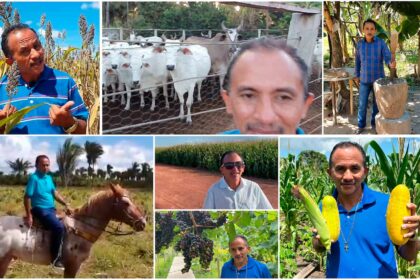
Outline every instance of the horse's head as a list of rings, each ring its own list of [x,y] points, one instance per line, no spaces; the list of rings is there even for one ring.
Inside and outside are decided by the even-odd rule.
[[[144,209],[140,208],[134,204],[128,196],[128,192],[124,189],[118,184],[111,184],[110,187],[113,193],[113,199],[112,219],[122,222],[132,227],[135,231],[143,231],[146,225],[146,220],[144,214]]]

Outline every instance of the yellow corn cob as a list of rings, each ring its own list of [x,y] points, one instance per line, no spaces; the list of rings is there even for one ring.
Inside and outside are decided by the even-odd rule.
[[[311,221],[313,225],[317,230],[320,236],[320,240],[323,245],[329,253],[331,246],[330,233],[328,227],[324,218],[318,206],[313,199],[309,194],[303,187],[299,186],[294,186],[292,190],[294,195],[300,199],[301,199]]]
[[[387,231],[392,242],[396,245],[401,245],[405,244],[408,240],[408,238],[404,238],[403,235],[409,232],[408,229],[402,229],[403,217],[411,215],[410,211],[407,207],[407,205],[410,201],[410,193],[408,188],[405,185],[401,184],[395,187],[392,191],[388,205],[386,215]]]
[[[323,198],[322,203],[322,214],[326,221],[327,225],[329,229],[331,242],[334,242],[338,240],[340,233],[340,221],[337,203],[334,197],[328,195]]]

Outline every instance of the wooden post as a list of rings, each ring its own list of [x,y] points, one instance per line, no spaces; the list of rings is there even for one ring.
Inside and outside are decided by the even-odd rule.
[[[391,34],[390,46],[391,54],[391,62],[395,61],[396,57],[395,53],[398,47],[398,32],[394,31],[392,31]],[[396,68],[390,68],[390,73],[391,79],[397,78],[396,77]]]

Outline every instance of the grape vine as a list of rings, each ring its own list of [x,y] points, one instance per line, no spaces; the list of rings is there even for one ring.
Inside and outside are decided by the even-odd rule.
[[[204,230],[216,228],[225,224],[227,220],[226,214],[219,216],[216,221],[213,220],[208,212],[196,211],[192,212],[186,211],[176,212],[175,219],[172,218],[173,214],[171,212],[164,214],[157,213],[156,220],[156,252],[159,253],[162,248],[168,246],[171,242],[176,234],[180,234],[180,238],[175,245],[175,251],[181,251],[184,257],[184,268],[182,269],[182,273],[186,273],[190,270],[193,258],[199,258],[200,264],[204,269],[208,269],[214,255],[213,246],[213,241],[202,235]],[[173,232],[176,224],[179,228],[179,232]]]

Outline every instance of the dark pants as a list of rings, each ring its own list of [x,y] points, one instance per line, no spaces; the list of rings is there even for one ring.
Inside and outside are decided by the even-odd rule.
[[[378,112],[379,112],[378,109],[375,96],[373,90],[373,83],[365,83],[361,82],[360,84],[359,93],[359,98],[358,119],[358,127],[361,128],[365,128],[366,124],[366,119],[368,103],[368,99],[371,92],[373,92],[373,105],[371,119],[371,127],[375,126],[375,117]]]
[[[60,246],[64,236],[65,228],[61,221],[56,217],[56,212],[55,208],[49,208],[45,209],[36,207],[31,210],[33,216],[39,220],[40,222],[46,229],[51,231],[51,242],[50,251],[52,259],[52,263],[56,259],[59,253]]]

